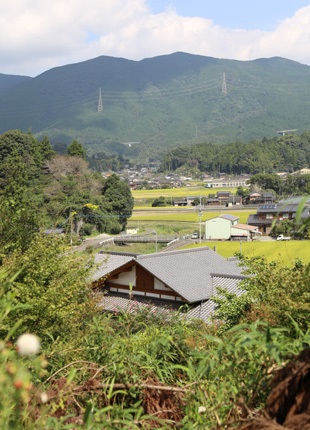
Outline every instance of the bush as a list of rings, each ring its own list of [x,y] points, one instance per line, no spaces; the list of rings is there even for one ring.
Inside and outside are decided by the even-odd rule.
[[[92,224],[84,223],[79,232],[80,236],[90,236],[92,234],[94,227]]]
[[[163,207],[168,205],[170,203],[168,203],[166,198],[163,196],[161,196],[157,198],[153,201],[152,206],[153,207]]]

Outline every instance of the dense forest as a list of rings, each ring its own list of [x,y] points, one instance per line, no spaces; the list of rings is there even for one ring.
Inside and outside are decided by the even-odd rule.
[[[161,171],[173,171],[183,166],[190,168],[194,167],[203,172],[217,173],[222,172],[229,174],[238,175],[244,173],[252,174],[286,172],[290,173],[310,165],[310,132],[306,132],[300,135],[287,133],[283,136],[270,139],[264,138],[260,141],[252,141],[248,143],[242,143],[238,142],[225,145],[200,144],[192,146],[180,146],[168,152],[163,159],[161,166]]]

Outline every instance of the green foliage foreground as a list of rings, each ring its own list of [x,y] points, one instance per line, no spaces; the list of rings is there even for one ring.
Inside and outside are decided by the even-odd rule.
[[[95,295],[87,286],[91,264],[61,253],[61,245],[57,241],[47,244],[46,239],[38,238],[32,249],[21,255],[16,254],[3,262],[0,275],[1,296],[0,305],[0,328],[1,332],[0,353],[0,428],[7,429],[149,429],[153,428],[170,429],[180,428],[187,429],[223,428],[244,419],[248,411],[262,407],[268,394],[268,385],[274,368],[279,366],[310,344],[310,333],[302,318],[300,327],[291,317],[283,321],[283,326],[262,321],[249,322],[251,318],[220,334],[217,326],[207,325],[198,320],[186,320],[183,312],[173,313],[168,309],[161,310],[150,307],[140,310],[134,300],[126,312],[100,313]],[[19,334],[30,331],[41,338],[41,355],[27,355],[15,346]],[[297,264],[295,269],[296,287],[306,273]],[[270,281],[277,292],[280,284],[280,273],[278,278],[272,274]],[[258,277],[256,287],[267,284],[264,270]],[[263,288],[261,302],[272,291]],[[310,302],[305,290],[302,301]],[[289,275],[285,271],[283,281]],[[289,292],[284,288],[283,296]]]

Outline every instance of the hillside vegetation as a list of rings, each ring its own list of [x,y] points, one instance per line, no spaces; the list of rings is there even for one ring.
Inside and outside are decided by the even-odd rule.
[[[105,150],[133,157],[147,158],[177,144],[207,142],[223,143],[273,137],[278,130],[297,128],[300,132],[310,129],[309,113],[310,109],[310,67],[282,58],[262,59],[244,62],[232,60],[225,60],[182,53],[176,53],[138,61],[103,56],[83,62],[51,69],[0,94],[0,133],[11,129],[32,130],[36,137],[47,135],[54,144],[62,145],[67,144],[74,138],[86,146],[90,153]],[[99,87],[102,92],[102,111],[98,112]],[[224,72],[226,79],[227,95],[222,91]],[[125,142],[138,142],[130,146]]]
[[[216,173],[220,172],[237,175],[242,173],[255,174],[259,173],[292,172],[310,165],[310,135],[309,131],[299,135],[290,133],[280,137],[276,137],[269,139],[265,138],[247,143],[231,143],[227,145],[214,145],[199,144],[185,147],[180,146],[168,152],[164,157],[161,166],[161,171],[175,170],[186,167],[190,172],[190,169],[196,168],[203,172],[212,172]]]

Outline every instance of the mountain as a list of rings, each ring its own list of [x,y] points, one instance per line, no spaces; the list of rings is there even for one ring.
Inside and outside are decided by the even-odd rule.
[[[0,133],[10,129],[30,130],[39,138],[47,135],[55,146],[65,145],[76,139],[92,153],[105,151],[118,153],[126,156],[147,157],[161,153],[176,145],[206,142],[222,143],[253,140],[276,135],[278,130],[297,129],[301,132],[310,129],[310,67],[293,61],[278,57],[248,61],[225,60],[177,52],[173,54],[136,61],[104,56],[79,63],[53,68],[34,78],[26,79],[0,93]],[[98,112],[99,92],[101,87],[102,111]]]
[[[30,79],[32,78],[25,76],[13,75],[1,74],[0,72],[0,93],[4,91],[6,91]]]

